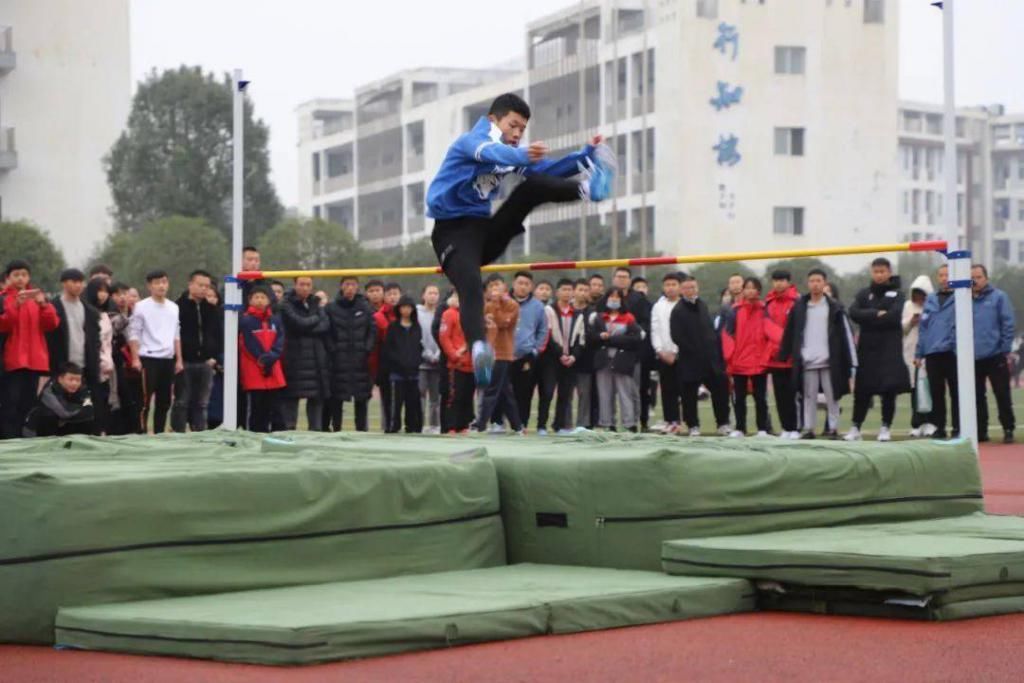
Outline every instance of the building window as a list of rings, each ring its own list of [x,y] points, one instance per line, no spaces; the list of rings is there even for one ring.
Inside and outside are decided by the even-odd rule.
[[[1018,244],[1018,264],[1024,264],[1024,241],[1020,241]]]
[[[883,23],[884,19],[884,0],[864,0],[864,23]]]
[[[804,152],[804,128],[788,128],[776,127],[774,135],[776,155],[803,156]]]
[[[717,0],[697,0],[697,15],[700,18],[715,19],[718,17],[718,4]]]
[[[317,152],[312,155],[312,174],[314,182],[319,182],[321,179],[320,154],[321,153]]]
[[[1009,261],[1010,253],[1010,240],[1005,239],[993,240],[993,253],[995,260],[1005,262]]]
[[[1018,200],[1018,221],[1024,224],[1024,200]]]
[[[775,49],[775,73],[782,74],[801,74],[805,73],[805,64],[806,48],[794,46],[777,46]]]
[[[906,217],[910,215],[910,192],[906,190],[903,193],[903,213]]]
[[[796,236],[804,234],[804,207],[774,207],[774,234],[781,234],[794,235]]]
[[[322,215],[322,211],[321,206],[318,205],[313,207],[313,217],[316,219],[320,219]]]

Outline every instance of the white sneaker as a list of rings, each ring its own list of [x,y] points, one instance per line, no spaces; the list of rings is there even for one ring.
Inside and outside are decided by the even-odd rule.
[[[570,436],[578,432],[574,429],[561,429],[556,432],[556,435],[561,436]],[[582,427],[577,429],[583,429]]]
[[[548,434],[548,430],[544,428],[542,428],[537,430],[537,436],[547,436]]]
[[[502,434],[506,433],[506,427],[502,424],[497,424],[491,423],[487,431],[492,434]]]
[[[844,441],[862,441],[862,436],[860,430],[856,427],[851,427],[847,434],[843,438]]]
[[[891,441],[891,433],[889,427],[882,426],[879,431],[877,438],[877,441],[882,442],[887,442]]]
[[[742,432],[738,430],[733,430],[728,433],[729,438],[744,438],[745,436],[746,435]]]
[[[920,428],[912,428],[909,433],[910,438],[921,438],[923,430]]]
[[[690,437],[697,437],[701,436],[701,432],[699,427],[691,427],[688,433]]]
[[[929,423],[925,423],[921,429],[923,437],[932,437],[938,430],[935,424]]]
[[[756,436],[761,437],[765,437],[769,436],[768,432],[763,430],[759,430],[756,434]]]
[[[731,436],[732,428],[728,425],[721,425],[717,430],[717,434],[720,436]]]

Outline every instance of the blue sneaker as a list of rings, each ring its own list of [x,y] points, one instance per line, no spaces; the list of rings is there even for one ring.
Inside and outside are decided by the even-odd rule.
[[[481,340],[473,343],[472,350],[472,357],[475,380],[477,387],[486,387],[491,383],[493,366],[495,361],[493,348],[486,342]]]
[[[589,165],[586,181],[587,185],[586,194],[589,201],[598,202],[612,197],[614,180],[616,173],[616,161],[614,155],[608,146],[602,143],[596,147]]]

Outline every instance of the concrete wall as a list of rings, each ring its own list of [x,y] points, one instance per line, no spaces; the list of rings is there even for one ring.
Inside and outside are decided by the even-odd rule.
[[[97,242],[101,241],[114,225],[108,211],[112,203],[100,161],[124,128],[131,99],[129,0],[4,0],[0,22],[12,26],[18,66],[0,79],[0,121],[16,128],[18,167],[0,176],[0,195],[4,219],[27,218],[48,230],[71,264],[83,265]]]

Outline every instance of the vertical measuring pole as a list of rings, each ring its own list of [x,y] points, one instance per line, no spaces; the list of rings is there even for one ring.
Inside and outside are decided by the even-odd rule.
[[[223,428],[234,430],[238,428],[238,366],[238,324],[242,303],[241,285],[236,278],[241,269],[241,250],[243,246],[243,235],[244,105],[244,90],[249,82],[242,80],[242,70],[236,69],[233,73],[233,177],[231,254],[232,272],[225,280],[224,373]]]
[[[944,161],[945,183],[943,210],[948,249],[949,283],[954,290],[957,369],[961,437],[970,439],[977,450],[978,432],[975,389],[973,311],[971,283],[971,253],[967,241],[960,250],[957,202],[958,188],[954,67],[954,0],[945,0],[937,4],[943,12],[943,32],[944,54],[943,64],[944,86]],[[965,195],[965,210],[970,197]]]

